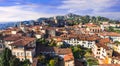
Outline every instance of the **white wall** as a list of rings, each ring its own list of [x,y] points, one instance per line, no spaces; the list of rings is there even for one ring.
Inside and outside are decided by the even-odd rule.
[[[92,48],[92,47],[95,43],[95,41],[86,41],[74,39],[69,39],[71,40],[64,40],[65,43],[70,45],[75,46],[80,45],[87,48]]]

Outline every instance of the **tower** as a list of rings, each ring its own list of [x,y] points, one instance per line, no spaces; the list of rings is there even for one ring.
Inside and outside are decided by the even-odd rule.
[[[55,23],[58,23],[57,17],[55,15],[54,19]]]

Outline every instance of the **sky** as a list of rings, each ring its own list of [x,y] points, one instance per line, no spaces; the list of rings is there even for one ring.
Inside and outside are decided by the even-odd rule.
[[[98,16],[102,16],[107,17],[112,19],[116,19],[120,20],[120,0],[0,0],[0,22],[5,22],[16,21],[33,20],[35,20],[41,17],[47,17],[59,15],[64,15],[70,13],[74,13],[80,15],[85,15]]]

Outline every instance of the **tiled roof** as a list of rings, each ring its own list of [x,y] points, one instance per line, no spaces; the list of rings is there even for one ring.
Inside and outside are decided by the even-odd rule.
[[[104,39],[100,39],[99,42],[102,43],[110,43],[111,42],[109,38],[102,38]]]
[[[98,26],[92,23],[87,23],[89,24],[85,24],[85,26],[90,27],[94,27]]]
[[[18,40],[11,44],[11,45],[20,46],[24,46],[35,40],[35,38],[26,37],[22,37],[22,38]]]
[[[103,43],[97,43],[97,45],[96,43],[97,47],[100,47],[98,48],[102,47],[107,50],[111,49],[106,45]]]
[[[96,35],[83,34],[82,34],[80,35],[79,35],[78,39],[81,40],[94,41],[99,39],[100,38]]]
[[[105,33],[100,33],[100,35],[105,36],[120,36],[120,34],[115,32],[103,32]]]
[[[56,54],[63,55],[72,53],[72,50],[68,48],[63,48],[53,47],[49,47],[43,46],[41,45],[39,52],[55,52]]]
[[[74,58],[72,53],[68,54],[67,53],[64,57],[64,61],[69,61],[73,60],[74,62]]]
[[[72,50],[69,48],[56,48],[55,51],[57,54],[62,55],[68,54],[72,53]]]
[[[7,41],[14,41],[18,40],[22,38],[22,36],[16,35],[10,35],[12,36],[5,37],[4,40]]]

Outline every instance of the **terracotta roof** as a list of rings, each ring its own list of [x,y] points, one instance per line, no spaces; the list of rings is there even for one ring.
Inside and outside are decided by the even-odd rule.
[[[99,42],[102,43],[110,43],[111,42],[109,38],[102,38],[104,39],[100,39]]]
[[[105,36],[120,36],[120,34],[115,32],[103,32],[105,33],[100,33],[100,35]]]
[[[86,34],[82,34],[78,36],[79,41],[80,40],[93,41],[98,40],[100,38],[96,35],[92,35]]]
[[[68,54],[72,53],[72,50],[69,48],[56,48],[55,50],[57,54],[62,55]]]
[[[85,26],[90,27],[94,27],[98,26],[92,23],[88,23],[86,24],[85,25]]]
[[[106,45],[103,43],[97,43],[96,46],[100,48],[101,47],[102,47],[107,50],[111,49]]]
[[[11,44],[11,45],[20,46],[24,46],[35,40],[35,38],[26,37],[22,37],[22,38],[18,40]]]
[[[74,62],[74,58],[72,53],[68,54],[67,53],[64,57],[64,61],[67,62],[65,61],[69,61],[73,60]]]
[[[18,40],[22,38],[22,36],[16,35],[10,35],[12,36],[5,37],[4,40],[7,41],[14,41]]]
[[[21,29],[14,27],[9,27],[11,28],[7,28],[6,30],[15,31],[19,31]]]
[[[43,46],[41,45],[39,52],[55,52],[56,54],[63,55],[72,53],[72,50],[68,48],[63,48],[53,47],[49,47]]]

